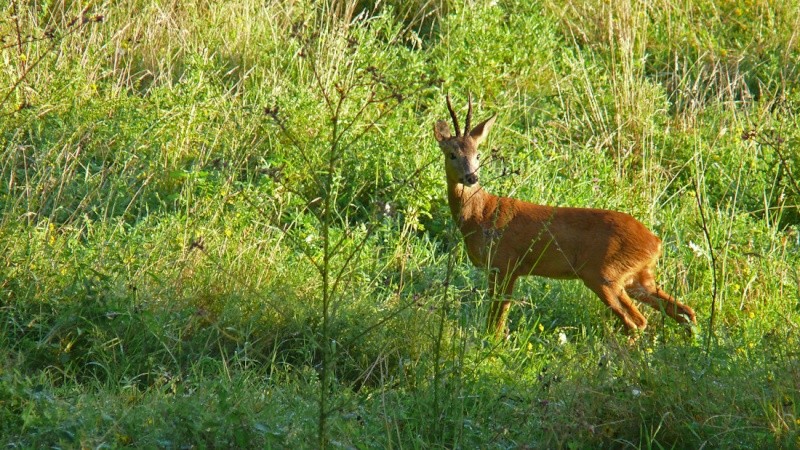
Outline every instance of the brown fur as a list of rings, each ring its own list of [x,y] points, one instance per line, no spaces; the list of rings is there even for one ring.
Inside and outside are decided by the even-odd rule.
[[[679,302],[656,286],[653,271],[661,251],[661,241],[642,224],[628,214],[609,210],[544,206],[487,193],[478,183],[478,146],[486,137],[495,119],[495,115],[471,130],[465,129],[463,135],[457,128],[455,136],[451,136],[449,125],[441,120],[434,127],[435,137],[445,155],[448,197],[451,213],[463,235],[469,259],[477,266],[490,269],[490,295],[493,299],[486,326],[497,335],[503,335],[511,296],[517,277],[524,275],[536,275],[550,278],[581,279],[622,321],[629,330],[643,330],[648,322],[632,302],[631,297],[656,309],[661,309],[680,323],[696,323],[695,314],[691,308]],[[455,123],[455,115],[448,99],[448,107]]]

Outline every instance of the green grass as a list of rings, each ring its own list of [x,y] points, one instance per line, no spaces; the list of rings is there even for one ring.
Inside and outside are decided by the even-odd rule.
[[[121,2],[9,2],[0,9],[0,439],[8,447],[497,448],[794,448],[800,445],[800,127],[800,7],[793,2],[632,1],[540,2],[179,2],[132,0]],[[500,114],[485,149],[484,186],[491,192],[548,204],[610,208],[632,213],[665,242],[658,278],[664,288],[697,311],[699,324],[693,336],[652,310],[645,311],[651,326],[632,344],[610,312],[579,282],[527,278],[519,283],[510,317],[511,337],[501,344],[485,336],[486,276],[470,265],[446,205],[441,157],[432,135],[432,123],[446,117],[445,92],[461,106],[472,91],[477,119]]]

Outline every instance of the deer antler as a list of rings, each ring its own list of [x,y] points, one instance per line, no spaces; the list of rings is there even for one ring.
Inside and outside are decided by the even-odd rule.
[[[465,122],[465,126],[463,134],[466,135],[470,132],[471,123],[472,115],[472,101],[471,92],[468,92],[468,110]]]
[[[462,136],[461,135],[461,134],[456,114],[452,106],[450,98],[448,94],[450,93],[446,94],[446,100],[448,109],[454,125],[456,137]]]

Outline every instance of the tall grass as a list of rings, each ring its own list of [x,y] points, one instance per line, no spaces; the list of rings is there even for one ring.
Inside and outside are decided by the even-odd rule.
[[[0,435],[7,446],[502,448],[666,447],[791,448],[800,445],[798,326],[800,322],[798,106],[798,6],[790,2],[520,2],[188,2],[131,0],[90,4],[13,1],[2,7],[0,65]],[[604,207],[631,212],[665,242],[659,277],[664,288],[697,310],[700,324],[693,337],[652,311],[647,332],[631,345],[607,310],[578,283],[531,278],[521,282],[510,317],[511,335],[505,343],[484,339],[486,274],[470,267],[445,203],[444,180],[430,125],[447,115],[442,98],[447,91],[460,103],[472,91],[478,116],[500,115],[487,147],[486,188],[494,193],[557,205]]]

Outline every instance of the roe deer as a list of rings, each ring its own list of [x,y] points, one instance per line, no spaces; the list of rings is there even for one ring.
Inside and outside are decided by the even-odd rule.
[[[474,265],[489,269],[489,293],[492,301],[486,327],[498,336],[505,332],[505,323],[515,282],[520,275],[537,275],[551,278],[572,279],[579,278],[620,318],[629,331],[645,329],[647,321],[632,302],[631,297],[665,313],[680,323],[696,323],[694,311],[657,287],[652,273],[661,251],[661,241],[642,224],[628,214],[609,210],[546,206],[489,194],[479,185],[477,148],[486,138],[496,118],[496,114],[471,129],[472,102],[469,96],[465,127],[462,134],[448,94],[445,100],[455,128],[455,137],[446,121],[438,121],[434,127],[434,135],[444,155],[449,207],[453,218],[463,235],[468,255]]]

